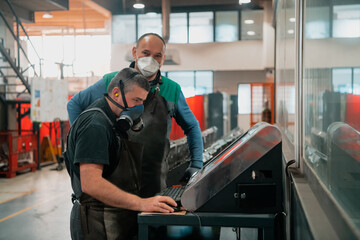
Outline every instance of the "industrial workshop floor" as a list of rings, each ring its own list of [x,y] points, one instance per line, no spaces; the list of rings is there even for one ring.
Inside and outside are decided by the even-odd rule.
[[[65,168],[61,171],[52,170],[57,165],[50,165],[34,172],[29,172],[20,174],[14,178],[0,178],[0,240],[65,240],[70,239],[69,224],[69,218],[72,205],[70,198],[72,192],[70,184],[70,179]],[[215,231],[209,227],[204,227],[200,229],[192,229],[188,227],[168,228],[168,234],[172,234],[166,239],[175,239],[179,240],[190,239],[196,239],[211,240],[215,239],[226,240],[236,239],[235,233],[229,228]],[[241,233],[241,239],[254,239],[250,230],[250,238]],[[193,232],[197,232],[195,236]]]
[[[15,178],[0,178],[0,239],[5,240],[26,240],[41,240],[50,239],[55,240],[66,239],[70,239],[69,224],[69,218],[72,205],[70,198],[72,192],[70,184],[70,179],[65,169],[58,171],[50,170],[56,167],[56,165],[50,165],[34,172],[30,172],[17,175]]]

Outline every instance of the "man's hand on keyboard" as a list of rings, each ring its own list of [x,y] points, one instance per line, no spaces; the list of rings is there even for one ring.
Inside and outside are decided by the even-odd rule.
[[[173,206],[174,207],[178,206],[177,205],[175,201],[171,198],[166,196],[154,196],[156,197],[146,198],[142,199],[140,209],[142,210],[140,211],[153,212],[169,213],[174,212]]]

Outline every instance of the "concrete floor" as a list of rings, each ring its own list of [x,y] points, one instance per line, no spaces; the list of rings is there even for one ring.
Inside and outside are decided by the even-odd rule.
[[[68,174],[65,168],[61,171],[52,170],[57,165],[50,165],[34,172],[29,172],[20,174],[14,178],[0,178],[0,239],[3,240],[63,240],[70,239],[69,220],[72,204],[70,198],[72,191]],[[236,239],[236,235],[231,228],[222,228],[217,239],[224,240]],[[204,231],[202,239],[215,239],[210,233],[212,228],[205,228],[200,231]],[[256,235],[245,236],[242,230],[241,239],[257,239]],[[189,239],[184,236],[182,237],[177,236],[176,239]],[[172,228],[174,232],[184,229],[178,228]]]
[[[25,239],[30,240],[59,240],[70,239],[69,218],[72,205],[70,198],[72,192],[70,184],[70,179],[65,168],[61,171],[52,171],[55,165],[51,165],[34,172],[30,172],[18,175],[14,178],[0,178],[0,240],[14,239],[19,240]]]

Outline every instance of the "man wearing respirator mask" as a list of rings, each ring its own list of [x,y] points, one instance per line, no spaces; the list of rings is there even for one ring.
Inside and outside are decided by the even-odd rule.
[[[136,126],[135,122],[139,119],[143,111],[143,102],[148,95],[149,85],[145,77],[133,68],[126,68],[119,72],[111,81],[105,96],[97,100],[78,116],[71,128],[68,136],[67,149],[65,156],[65,160],[74,193],[72,198],[73,204],[70,227],[72,239],[130,239],[136,234],[137,220],[137,211],[154,211],[168,213],[174,211],[169,205],[177,206],[175,202],[169,197],[158,196],[149,198],[140,198],[140,178],[142,151],[142,144],[132,142],[127,139],[126,131]]]
[[[150,84],[151,89],[144,104],[144,113],[142,117],[144,123],[144,127],[141,131],[137,132],[131,130],[127,132],[132,141],[139,142],[144,145],[144,153],[142,161],[141,192],[141,196],[147,197],[153,196],[166,187],[167,164],[165,160],[168,154],[170,146],[169,139],[173,117],[186,134],[191,158],[190,164],[182,179],[186,182],[193,173],[202,168],[203,164],[203,145],[200,127],[198,122],[187,104],[179,84],[161,75],[160,68],[164,62],[166,45],[164,41],[159,35],[153,33],[149,33],[141,36],[131,51],[135,61],[130,64],[130,67],[136,69],[144,75]],[[105,75],[95,84],[75,95],[68,103],[68,110],[70,123],[90,104],[96,99],[102,96],[104,90],[110,81],[117,72],[113,72]]]

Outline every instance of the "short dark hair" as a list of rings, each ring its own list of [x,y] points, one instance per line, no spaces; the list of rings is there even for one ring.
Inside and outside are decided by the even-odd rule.
[[[159,35],[155,33],[147,33],[143,34],[137,41],[136,44],[136,48],[138,48],[140,41],[147,36],[152,36],[150,35],[158,37],[163,43],[164,47],[166,47],[166,43],[164,39]]]
[[[120,81],[121,79],[124,85],[124,95],[128,92],[133,90],[133,88],[134,84],[146,90],[147,91],[151,90],[150,89],[149,83],[146,78],[135,69],[133,68],[125,68],[118,72],[115,76],[110,82],[107,89],[107,93],[110,94],[114,88],[115,87],[121,88],[120,87]]]

